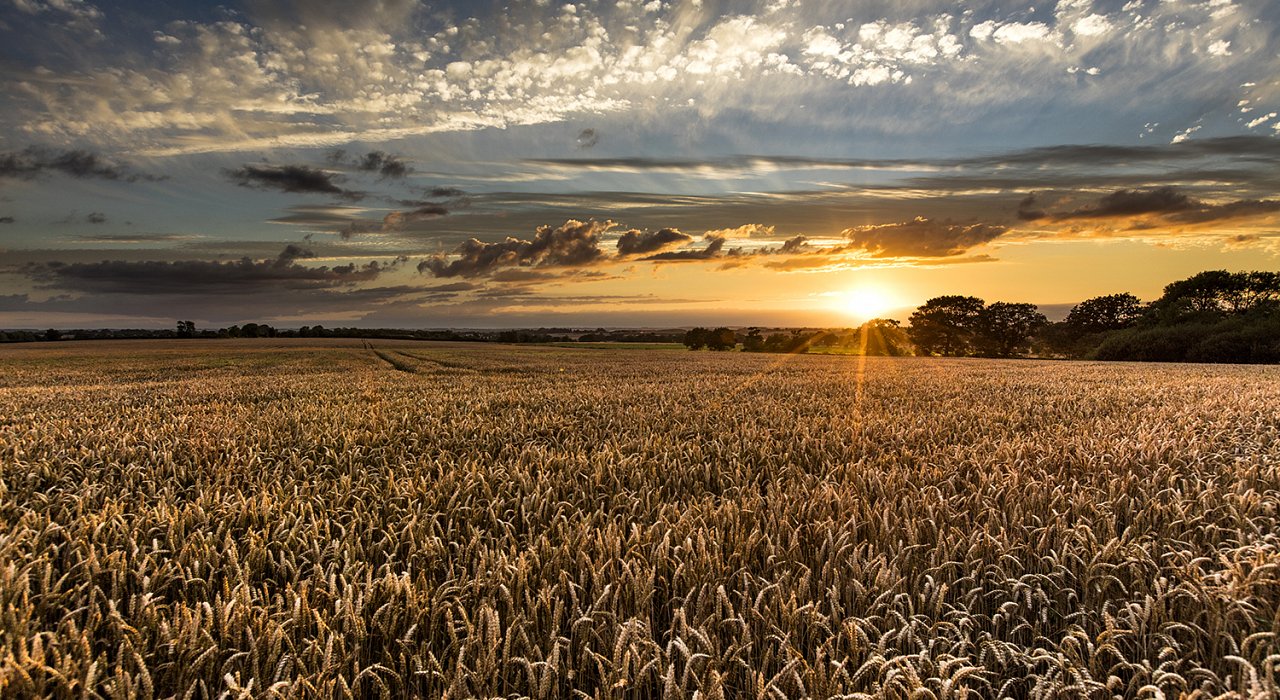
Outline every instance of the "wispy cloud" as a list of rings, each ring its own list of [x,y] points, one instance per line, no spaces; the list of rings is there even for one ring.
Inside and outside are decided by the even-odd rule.
[[[78,149],[68,150],[59,150],[36,146],[31,146],[19,151],[0,152],[0,178],[32,179],[48,173],[56,173],[75,178],[96,178],[129,182],[160,180],[164,178],[136,171],[128,166],[114,162],[92,151]]]
[[[197,260],[136,262],[117,260],[92,263],[30,263],[19,268],[18,272],[44,288],[86,293],[103,294],[251,295],[276,290],[328,289],[346,287],[374,280],[388,268],[375,261],[364,265],[316,266],[299,264],[297,260],[312,257],[310,251],[290,245],[273,259],[258,260],[244,259],[228,262]]]

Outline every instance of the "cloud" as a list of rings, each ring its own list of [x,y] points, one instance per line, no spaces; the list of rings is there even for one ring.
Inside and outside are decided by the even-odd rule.
[[[421,287],[421,291],[435,293],[454,293],[479,290],[484,288],[481,285],[469,282],[457,282],[425,287]]]
[[[1045,218],[1047,214],[1044,210],[1037,208],[1038,204],[1038,200],[1036,195],[1033,193],[1028,195],[1019,202],[1016,215],[1019,220],[1028,221],[1034,221]]]
[[[1056,12],[982,2],[962,12],[942,2],[874,3],[852,14],[841,3],[574,3],[534,3],[514,14],[492,3],[321,3],[254,0],[243,10],[124,31],[70,61],[53,33],[36,19],[24,20],[39,32],[5,84],[14,106],[5,120],[6,133],[30,133],[56,142],[103,141],[156,153],[201,152],[382,142],[414,135],[623,116],[630,122],[659,117],[691,99],[702,116],[742,113],[757,120],[803,118],[810,124],[865,123],[893,133],[934,129],[936,118],[900,119],[924,106],[942,111],[957,125],[1004,113],[1011,106],[1029,111],[1067,90],[1075,104],[1103,106],[1109,116],[1148,112],[1182,98],[1193,104],[1215,104],[1241,80],[1260,81],[1275,71],[1274,14],[1267,3],[1165,2],[1058,3]],[[1101,66],[1101,77],[1081,86],[1067,67]],[[876,91],[875,99],[846,100],[848,88]],[[823,104],[857,104],[854,113],[816,108]],[[140,47],[131,34],[152,37]],[[59,0],[57,6],[90,5]],[[1177,81],[1177,96],[1164,88]]]
[[[1149,190],[1120,190],[1101,198],[1096,205],[1054,215],[1054,219],[1060,221],[1087,218],[1109,218],[1134,216],[1144,214],[1184,211],[1195,206],[1195,202],[1186,195],[1172,187],[1162,187]]]
[[[604,260],[605,255],[599,246],[599,235],[613,226],[613,222],[606,222],[570,220],[558,227],[543,226],[538,228],[532,241],[509,237],[503,242],[487,243],[474,239],[466,241],[453,251],[453,259],[444,255],[434,255],[420,263],[418,271],[431,273],[437,277],[471,277],[485,275],[505,267],[569,267],[586,265]]]
[[[225,171],[226,176],[240,186],[253,189],[274,190],[290,193],[302,193],[331,194],[345,199],[356,200],[363,198],[365,193],[340,188],[336,183],[338,176],[323,170],[300,165],[258,165],[250,164],[237,169]]]
[[[797,235],[786,240],[780,247],[777,252],[781,254],[793,254],[802,252],[811,247],[806,236],[801,235]]]
[[[707,231],[705,235],[709,237],[720,237],[730,239],[761,238],[770,238],[776,236],[776,227],[753,223],[739,226],[735,228],[726,228],[711,230]]]
[[[84,179],[94,178],[126,182],[157,181],[165,178],[134,171],[128,166],[115,163],[93,152],[85,150],[67,150],[59,151],[37,146],[31,146],[19,151],[0,152],[0,178],[32,179],[48,172],[55,172],[75,178]]]
[[[713,236],[708,238],[709,242],[705,248],[692,250],[680,250],[663,252],[648,256],[640,259],[647,261],[664,262],[676,262],[709,260],[721,256],[727,239],[721,237]]]
[[[137,234],[100,234],[80,236],[76,239],[87,242],[119,244],[143,244],[188,241],[198,237],[188,234],[160,233],[139,233]]]
[[[910,221],[896,223],[867,225],[846,229],[842,233],[850,242],[850,248],[865,251],[875,257],[916,257],[923,258],[946,257],[961,255],[970,249],[997,239],[1009,231],[1008,227],[984,223],[962,224],[917,217]]]
[[[1239,200],[1217,205],[1211,205],[1200,203],[1194,208],[1174,213],[1165,218],[1174,223],[1202,224],[1234,219],[1248,218],[1280,212],[1280,200]]]
[[[105,214],[98,212],[92,212],[85,216],[85,222],[92,224],[101,224],[107,221]]]
[[[348,220],[345,225],[338,231],[343,240],[349,240],[358,234],[373,233],[386,233],[403,230],[410,225],[446,216],[449,212],[448,208],[442,205],[428,202],[418,202],[414,209],[406,211],[394,211],[385,215],[381,221],[362,219]]]
[[[365,171],[376,171],[384,178],[402,179],[412,171],[412,167],[407,164],[402,158],[379,151],[374,151],[365,155],[358,165],[359,169]]]
[[[617,251],[619,256],[643,255],[657,253],[672,248],[681,246],[693,240],[692,237],[674,228],[665,228],[652,232],[644,232],[634,229],[623,233],[617,242]]]
[[[18,272],[33,280],[39,287],[91,294],[244,295],[283,290],[318,290],[350,287],[373,280],[396,264],[372,262],[364,265],[306,266],[296,263],[299,259],[312,257],[311,252],[290,244],[275,258],[262,260],[242,259],[231,262],[196,260],[172,261],[131,261],[115,260],[87,263],[65,263],[59,262],[29,263],[18,268]]]
[[[355,217],[367,210],[361,207],[325,204],[326,205],[296,205],[286,208],[287,214],[268,220],[273,223],[329,228],[345,226],[353,221]]]
[[[397,230],[412,223],[434,219],[447,215],[450,211],[443,205],[428,203],[411,210],[392,212],[384,217],[382,231]]]
[[[362,156],[349,159],[344,149],[336,149],[331,151],[328,157],[329,162],[336,165],[348,165],[360,171],[377,173],[384,179],[402,179],[414,171],[403,156],[392,155],[379,150],[371,151]]]
[[[599,141],[599,134],[595,129],[587,128],[579,132],[577,139],[577,147],[580,149],[588,149],[594,147]]]
[[[1269,215],[1280,211],[1280,200],[1243,199],[1221,203],[1210,203],[1201,201],[1174,187],[1167,186],[1144,190],[1123,189],[1101,197],[1093,205],[1057,212],[1036,211],[1028,212],[1019,206],[1019,217],[1031,220],[1041,219],[1057,223],[1077,221],[1143,218],[1148,222],[1137,226],[1145,229],[1152,225],[1203,224]],[[1031,214],[1039,215],[1030,219]]]
[[[314,258],[315,254],[311,250],[303,248],[295,244],[288,244],[277,257],[275,263],[278,266],[286,266],[291,265],[296,259],[310,258]]]
[[[1118,166],[1167,163],[1215,158],[1239,158],[1247,162],[1280,162],[1280,140],[1271,137],[1243,135],[1148,145],[1068,144],[1030,148],[1002,153],[952,158],[829,158],[783,155],[741,155],[712,158],[666,158],[638,157],[525,159],[525,164],[567,171],[722,173],[780,170],[842,169],[892,171],[947,170],[1001,170],[1009,168],[1021,168],[1033,171],[1056,168]]]
[[[10,224],[15,223],[15,218],[12,216],[0,216],[0,224]]]

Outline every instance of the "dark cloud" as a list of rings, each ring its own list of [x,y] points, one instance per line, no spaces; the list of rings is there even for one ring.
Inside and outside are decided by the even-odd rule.
[[[1241,200],[1219,205],[1208,205],[1200,204],[1196,208],[1172,214],[1166,218],[1170,221],[1176,223],[1199,224],[1230,219],[1247,218],[1280,212],[1280,200]]]
[[[242,187],[266,190],[275,190],[290,193],[310,193],[334,195],[346,199],[356,200],[364,197],[364,193],[345,189],[337,185],[338,176],[323,170],[299,165],[266,165],[250,164],[234,170],[225,171],[226,176]]]
[[[377,172],[384,178],[399,179],[403,178],[413,170],[402,157],[388,154],[381,151],[373,151],[368,153],[358,161],[357,168],[363,171]]]
[[[1188,196],[1172,187],[1162,187],[1149,190],[1120,190],[1102,197],[1096,205],[1058,214],[1051,215],[1054,220],[1060,221],[1076,219],[1125,217],[1156,213],[1180,212],[1196,207],[1197,203]]]
[[[1006,153],[956,158],[918,159],[825,158],[779,155],[744,155],[707,159],[626,157],[616,158],[565,158],[527,159],[525,163],[566,169],[650,171],[746,170],[762,168],[866,169],[875,170],[905,170],[947,168],[967,168],[990,169],[1016,167],[1037,168],[1059,168],[1125,165],[1216,158],[1242,158],[1257,162],[1273,162],[1280,159],[1280,139],[1255,136],[1236,136],[1212,139],[1190,140],[1178,144],[1162,145],[1125,146],[1088,144],[1041,147]]]
[[[693,240],[692,237],[674,228],[664,228],[653,232],[644,232],[637,230],[630,230],[623,233],[617,242],[618,256],[641,255],[657,253],[672,248],[681,246]]]
[[[98,212],[90,212],[85,218],[85,222],[92,224],[101,224],[107,221],[105,214]]]
[[[1007,154],[937,161],[950,164],[997,167],[1021,165],[1039,167],[1067,167],[1076,166],[1129,165],[1167,161],[1180,161],[1224,157],[1241,157],[1251,160],[1280,160],[1280,141],[1273,138],[1256,136],[1232,136],[1219,138],[1187,140],[1177,144],[1159,144],[1136,146],[1098,145],[1063,145],[1033,148]]]
[[[311,250],[303,248],[295,244],[288,244],[276,258],[276,266],[287,266],[292,264],[296,259],[314,258],[315,254]]]
[[[1133,226],[1145,228],[1161,223],[1168,225],[1185,224],[1203,224],[1227,220],[1263,216],[1280,211],[1280,200],[1246,199],[1217,204],[1203,202],[1176,188],[1167,186],[1149,189],[1123,189],[1101,197],[1094,204],[1058,212],[1027,211],[1030,197],[1019,206],[1018,217],[1029,220],[1043,219],[1055,222],[1063,222],[1144,217],[1149,222]],[[1036,215],[1034,219],[1029,218],[1031,214]]]
[[[584,222],[570,220],[559,227],[542,226],[538,228],[532,241],[509,237],[503,242],[487,243],[474,239],[465,242],[453,251],[457,258],[449,261],[444,255],[433,255],[418,266],[421,272],[430,272],[438,277],[471,277],[489,274],[501,268],[512,267],[569,267],[586,265],[603,260],[605,256],[599,245],[599,235],[612,226],[612,222]]]
[[[867,252],[876,257],[946,257],[959,255],[974,247],[987,243],[1008,232],[1008,227],[983,223],[963,224],[933,220],[923,217],[917,217],[911,221],[861,226],[843,230],[843,235],[850,241],[849,248]]]
[[[808,237],[801,235],[798,235],[786,240],[780,247],[777,252],[781,254],[794,254],[803,252],[811,247],[808,243]]]
[[[587,128],[579,132],[577,139],[577,146],[581,149],[588,149],[594,147],[599,141],[599,134],[595,129]]]
[[[41,147],[32,146],[22,150],[0,153],[0,177],[32,179],[48,172],[55,172],[76,178],[95,178],[129,182],[161,180],[165,178],[134,171],[130,167],[112,162],[95,153],[84,150],[56,151]]]
[[[313,256],[311,252],[290,244],[275,258],[262,260],[242,259],[230,262],[197,260],[175,261],[128,261],[116,260],[87,263],[43,262],[24,265],[17,270],[44,288],[95,294],[165,294],[188,295],[219,294],[259,294],[276,290],[316,290],[342,288],[373,280],[395,265],[372,262],[365,265],[323,266],[311,267],[297,264],[296,260]]]
[[[10,224],[15,223],[15,218],[11,216],[2,216],[0,219],[0,224]]]
[[[726,242],[725,238],[717,236],[711,236],[708,245],[704,249],[668,251],[649,256],[641,259],[647,261],[663,261],[667,262],[688,261],[697,261],[713,259],[721,255]]]
[[[464,197],[467,193],[459,188],[451,187],[435,187],[424,190],[425,194],[429,197],[434,198],[451,198]]]
[[[326,159],[331,165],[353,168],[359,171],[377,173],[384,179],[401,179],[414,171],[403,156],[395,155],[380,151],[371,151],[361,156],[350,156],[345,149],[335,149],[329,153]]]
[[[1033,193],[1028,195],[1023,199],[1019,203],[1016,216],[1019,220],[1028,221],[1033,221],[1042,219],[1046,216],[1046,212],[1042,209],[1037,208],[1038,204],[1037,196]]]
[[[273,289],[271,294],[191,294],[180,291],[148,291],[143,293],[93,294],[74,296],[63,294],[40,301],[33,300],[30,295],[0,295],[0,310],[50,315],[59,313],[98,314],[113,318],[127,316],[139,319],[162,320],[178,316],[216,325],[248,322],[280,322],[283,326],[299,325],[298,316],[305,316],[334,325],[350,325],[353,309],[366,317],[376,314],[399,314],[396,325],[407,326],[419,325],[423,317],[423,302],[434,303],[457,296],[452,293],[432,293],[411,285],[380,287],[295,289]]]

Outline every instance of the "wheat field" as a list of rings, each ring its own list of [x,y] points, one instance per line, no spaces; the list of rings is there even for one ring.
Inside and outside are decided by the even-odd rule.
[[[1280,368],[758,355],[354,341],[88,342],[0,349],[0,696],[7,698],[529,697],[534,698],[1270,698],[1280,684]]]

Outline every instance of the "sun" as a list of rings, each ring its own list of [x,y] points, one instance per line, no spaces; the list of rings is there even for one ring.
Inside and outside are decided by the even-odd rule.
[[[892,294],[885,290],[877,287],[864,286],[835,293],[835,305],[838,310],[847,316],[859,321],[866,321],[878,317],[895,307],[896,301]]]

